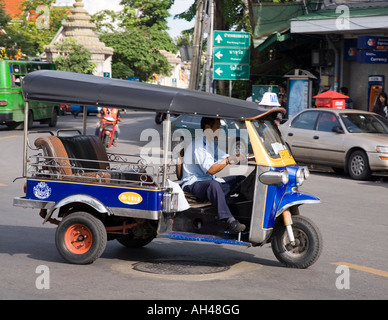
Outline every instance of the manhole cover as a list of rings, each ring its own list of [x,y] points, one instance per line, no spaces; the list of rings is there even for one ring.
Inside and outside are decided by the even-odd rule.
[[[230,267],[221,263],[211,261],[197,260],[179,260],[162,259],[158,260],[150,261],[136,263],[132,269],[139,271],[157,274],[174,275],[190,275],[205,274],[216,273],[226,271],[230,269]]]

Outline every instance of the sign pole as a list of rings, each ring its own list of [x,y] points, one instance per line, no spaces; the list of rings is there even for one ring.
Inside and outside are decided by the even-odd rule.
[[[194,30],[193,52],[193,56],[191,66],[190,80],[189,85],[189,89],[194,90],[198,90],[198,84],[199,74],[201,51],[202,36],[203,14],[204,4],[204,0],[198,0],[197,5],[196,16],[196,20]]]
[[[214,14],[215,11],[214,8],[215,5],[214,0],[209,0],[209,14],[210,26],[208,36],[208,51],[207,55],[206,72],[206,92],[211,92],[212,90],[212,85],[213,79],[211,71],[212,70],[213,62],[212,60],[213,56],[213,39],[214,19],[215,19]]]

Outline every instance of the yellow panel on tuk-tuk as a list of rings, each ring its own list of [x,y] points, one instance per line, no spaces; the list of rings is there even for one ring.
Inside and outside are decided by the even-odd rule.
[[[256,164],[265,166],[274,167],[282,167],[296,164],[294,158],[290,154],[288,150],[280,150],[279,152],[280,158],[273,158],[269,156],[259,137],[250,120],[245,121],[249,137],[255,157]]]

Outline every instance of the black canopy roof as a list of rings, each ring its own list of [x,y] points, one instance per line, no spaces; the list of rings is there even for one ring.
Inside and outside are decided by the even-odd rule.
[[[22,88],[25,100],[73,104],[93,106],[106,106],[129,109],[182,114],[194,114],[203,116],[240,119],[247,119],[256,117],[269,111],[260,107],[255,103],[203,92],[143,83],[68,72],[47,70],[41,70],[30,73],[24,77]]]

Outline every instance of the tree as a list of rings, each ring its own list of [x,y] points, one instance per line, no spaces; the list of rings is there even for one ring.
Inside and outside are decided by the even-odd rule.
[[[175,0],[122,0],[123,10],[117,14],[110,11],[101,12],[93,16],[94,21],[97,25],[101,33],[100,40],[110,47],[114,48],[114,54],[112,58],[112,73],[115,78],[125,78],[128,76],[137,76],[143,81],[148,80],[154,73],[159,74],[170,74],[171,68],[166,59],[159,51],[163,50],[174,52],[178,51],[167,31],[167,23],[166,19],[169,15],[168,11]]]
[[[166,18],[170,16],[168,11],[171,7],[175,0],[122,0],[121,3],[126,11],[131,13],[127,19],[123,18],[123,24],[129,23],[131,25],[133,24],[137,26],[152,27],[156,27],[160,30],[167,30],[167,23]]]
[[[166,59],[160,52],[159,48],[164,46],[155,37],[159,33],[153,34],[154,29],[147,29],[136,27],[132,27],[124,32],[105,33],[99,38],[108,46],[114,48],[114,52],[112,64],[112,73],[115,78],[121,78],[126,79],[127,76],[137,76],[143,81],[147,81],[154,73],[159,74],[167,74],[172,70]]]
[[[78,44],[73,38],[68,38],[55,45],[55,48],[59,51],[59,55],[55,62],[56,68],[57,70],[73,72],[79,73],[92,74],[96,66],[95,64],[90,62],[91,57],[91,53],[83,46]]]
[[[36,56],[43,53],[43,46],[49,44],[57,32],[61,25],[62,20],[65,19],[68,13],[65,9],[52,7],[55,0],[31,0],[22,2],[21,7],[21,14],[16,18],[10,21],[2,28],[6,32],[0,34],[1,43],[7,47],[10,55],[14,55],[18,49],[21,49],[22,53],[28,56]],[[0,11],[0,24],[1,22],[1,9]]]

